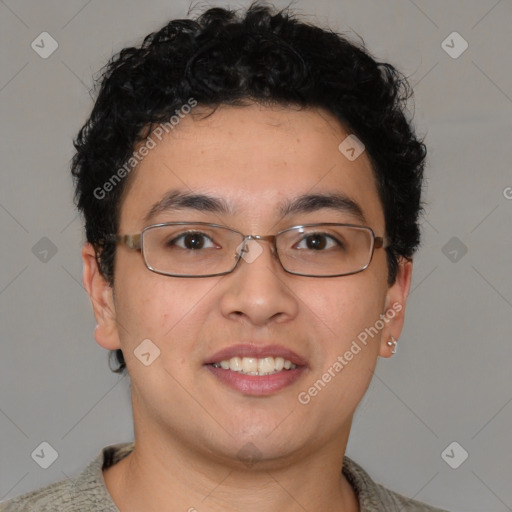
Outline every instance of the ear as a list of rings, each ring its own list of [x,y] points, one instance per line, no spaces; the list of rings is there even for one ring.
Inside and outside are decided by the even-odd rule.
[[[396,280],[388,289],[385,300],[385,306],[381,316],[385,325],[381,332],[380,350],[379,355],[383,357],[391,357],[393,347],[388,346],[387,343],[393,335],[395,340],[398,340],[402,331],[404,322],[406,301],[410,290],[413,262],[400,257]]]
[[[104,348],[110,350],[120,349],[120,345],[113,292],[113,288],[110,286],[101,273],[97,263],[95,250],[91,243],[85,243],[81,252],[83,263],[83,277],[82,282],[90,298],[97,324],[94,334],[97,343]]]

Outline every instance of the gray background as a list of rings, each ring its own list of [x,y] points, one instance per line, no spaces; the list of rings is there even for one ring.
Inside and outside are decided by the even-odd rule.
[[[339,31],[360,33],[373,54],[396,65],[409,76],[415,91],[415,121],[430,150],[423,231],[425,243],[416,258],[412,292],[408,303],[406,327],[395,358],[380,361],[370,389],[358,410],[347,453],[364,466],[376,480],[402,493],[454,511],[512,511],[512,380],[511,376],[512,234],[512,116],[512,3],[508,0],[434,0],[296,1],[295,9]],[[1,323],[0,500],[77,473],[107,444],[132,440],[129,381],[109,372],[106,353],[93,339],[94,318],[81,282],[80,246],[83,239],[81,222],[73,207],[69,162],[73,153],[72,140],[92,107],[90,93],[92,77],[115,51],[136,42],[170,18],[186,16],[189,1],[0,0],[1,60],[0,94],[1,126],[0,222],[1,226],[0,307]],[[45,440],[58,452],[58,459],[47,469],[40,468],[30,454]],[[58,48],[47,60],[40,57],[30,45],[45,30],[58,42]],[[456,59],[447,54],[440,44],[455,30],[470,44],[467,50]],[[455,440],[470,454],[458,469],[452,469],[440,455]],[[460,460],[461,448],[449,452],[452,460]],[[458,51],[460,42],[447,40]],[[221,1],[197,5],[227,5]]]

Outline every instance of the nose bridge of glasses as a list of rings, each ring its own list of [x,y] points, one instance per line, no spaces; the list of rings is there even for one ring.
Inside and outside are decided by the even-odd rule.
[[[275,244],[276,236],[277,235],[247,235],[246,237],[245,235],[245,240],[253,240],[266,241],[272,244]]]
[[[241,253],[243,253],[246,247],[248,242],[253,241],[258,242],[262,241],[263,242],[268,242],[270,245],[271,252],[274,257],[277,255],[276,246],[276,235],[245,235],[242,242],[241,246],[242,248]]]

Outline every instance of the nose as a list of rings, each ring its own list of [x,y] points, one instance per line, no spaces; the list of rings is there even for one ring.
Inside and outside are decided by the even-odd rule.
[[[290,286],[290,279],[296,277],[285,272],[281,266],[273,250],[273,245],[270,240],[262,239],[250,239],[246,241],[240,262],[234,272],[226,276],[226,287],[222,296],[220,305],[222,314],[226,317],[233,319],[241,319],[255,326],[264,326],[272,322],[286,322],[295,317],[298,311],[298,300]]]

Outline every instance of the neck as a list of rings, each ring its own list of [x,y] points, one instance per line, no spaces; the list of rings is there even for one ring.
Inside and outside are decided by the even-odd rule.
[[[270,511],[289,512],[326,509],[341,512],[359,512],[355,493],[341,471],[348,433],[342,440],[338,438],[309,454],[294,454],[279,460],[259,460],[252,463],[204,454],[196,447],[191,447],[163,433],[147,435],[147,429],[144,436],[136,427],[135,448],[130,455],[104,472],[105,484],[121,512],[144,510],[148,512],[187,511],[233,512],[241,510],[245,512]]]

